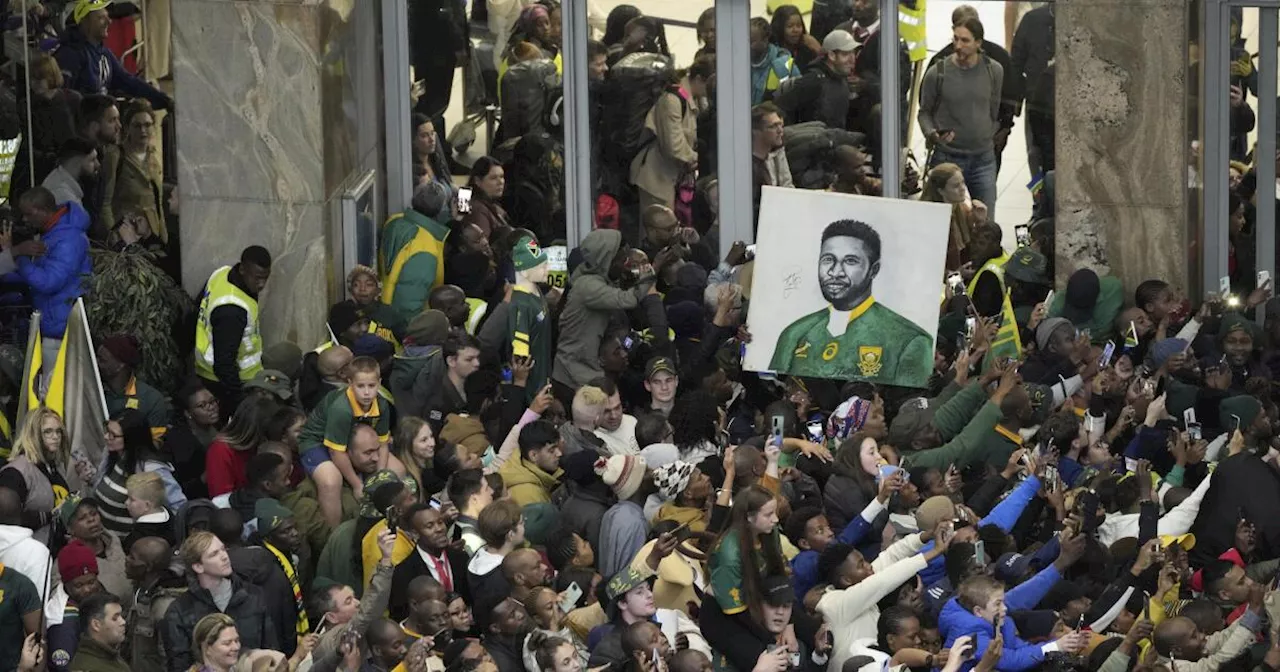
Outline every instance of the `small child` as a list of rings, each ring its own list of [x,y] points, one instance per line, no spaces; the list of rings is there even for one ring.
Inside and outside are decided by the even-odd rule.
[[[347,386],[329,392],[312,412],[303,428],[299,441],[302,465],[309,476],[314,480],[323,517],[330,528],[335,528],[342,522],[341,488],[344,481],[350,486],[357,501],[361,499],[363,492],[363,481],[353,468],[346,450],[354,426],[358,423],[367,424],[374,428],[381,443],[378,468],[384,468],[389,454],[387,446],[390,439],[392,412],[387,401],[378,398],[381,384],[381,372],[377,361],[369,357],[356,357],[348,366]]]

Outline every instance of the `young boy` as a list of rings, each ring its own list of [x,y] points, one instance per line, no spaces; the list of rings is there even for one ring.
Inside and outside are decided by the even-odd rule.
[[[378,391],[381,384],[379,363],[371,357],[356,357],[348,367],[347,386],[329,392],[308,417],[300,436],[301,463],[309,476],[314,480],[323,517],[330,528],[336,528],[342,521],[341,490],[344,481],[350,486],[357,501],[361,499],[363,492],[363,481],[353,468],[346,450],[354,425],[358,423],[373,426],[381,443],[378,469],[385,468],[388,456],[387,446],[391,429],[391,409],[388,402],[379,398]]]

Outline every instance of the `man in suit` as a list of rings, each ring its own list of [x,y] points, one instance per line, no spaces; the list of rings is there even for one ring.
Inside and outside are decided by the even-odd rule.
[[[415,550],[394,569],[390,607],[391,616],[397,620],[407,618],[409,608],[409,585],[416,577],[426,575],[435,579],[444,589],[446,593],[455,592],[463,596],[468,605],[471,600],[467,577],[468,557],[465,552],[452,547],[447,531],[447,526],[440,512],[427,504],[418,503],[408,510],[402,520],[415,534],[417,541]]]
[[[871,382],[925,388],[933,365],[933,337],[919,326],[876,301],[872,295],[872,285],[881,268],[881,242],[878,233],[866,223],[855,220],[839,220],[829,224],[823,232],[818,263],[818,279],[822,294],[829,303],[827,307],[798,319],[786,328],[778,339],[770,367],[773,371],[811,377],[867,380]]]

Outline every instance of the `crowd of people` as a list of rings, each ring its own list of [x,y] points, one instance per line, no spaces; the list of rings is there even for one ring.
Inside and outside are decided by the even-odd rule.
[[[99,437],[74,436],[57,411],[36,403],[17,416],[28,382],[20,350],[0,346],[0,437],[0,669],[105,672],[294,670],[495,672],[670,671],[1074,670],[1200,672],[1280,669],[1280,413],[1270,371],[1280,365],[1280,302],[1252,269],[1253,168],[1232,164],[1232,292],[1194,302],[1159,277],[1132,286],[1083,268],[1053,291],[1052,6],[1036,7],[1006,27],[1008,51],[989,41],[973,7],[955,10],[952,43],[924,69],[918,118],[931,154],[920,197],[954,207],[928,389],[744,371],[755,259],[742,241],[720,254],[714,136],[715,13],[696,22],[702,50],[677,70],[661,22],[624,4],[594,23],[603,36],[589,45],[598,227],[566,250],[559,128],[524,86],[561,69],[558,3],[488,0],[469,19],[455,2],[413,4],[415,74],[426,82],[413,116],[414,199],[380,228],[377,267],[357,266],[345,279],[346,296],[329,308],[325,343],[293,343],[262,330],[258,297],[273,284],[271,251],[255,244],[228,254],[197,296],[175,389],[144,374],[148,347],[133,333],[93,334],[108,418]],[[32,59],[32,108],[49,124],[28,148],[38,183],[13,186],[22,221],[0,230],[0,269],[15,273],[42,314],[43,361],[54,362],[72,301],[88,293],[89,245],[140,246],[163,269],[177,233],[151,136],[169,100],[104,47],[110,1],[75,0],[53,55]],[[878,2],[816,2],[810,31],[794,5],[752,21],[752,145],[755,191],[766,185],[878,194]],[[501,143],[467,167],[447,141],[443,116],[455,68],[475,66],[472,19],[498,37],[488,64],[503,100]],[[1033,170],[1046,184],[1026,234],[1011,242],[992,219],[1001,152],[1021,117]]]

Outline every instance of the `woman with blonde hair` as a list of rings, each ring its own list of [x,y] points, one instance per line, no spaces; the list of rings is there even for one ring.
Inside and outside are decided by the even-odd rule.
[[[197,663],[191,667],[189,672],[230,672],[239,658],[241,645],[234,619],[223,613],[213,613],[202,618],[195,624],[192,637],[193,653]]]
[[[9,461],[0,471],[0,486],[15,491],[24,503],[23,525],[36,531],[33,538],[48,545],[53,512],[68,495],[70,488],[64,473],[71,461],[70,444],[61,418],[57,412],[45,407],[30,410],[14,443]],[[78,480],[84,483],[86,488],[93,487],[93,469],[86,461],[76,464]]]
[[[421,498],[428,498],[444,489],[446,483],[435,475],[433,463],[437,440],[430,426],[424,419],[414,416],[405,416],[399,420],[393,438],[393,453],[390,458],[388,468],[397,474],[408,485],[412,484]]]
[[[946,203],[952,205],[952,213],[946,260],[946,269],[951,270],[957,269],[967,261],[967,249],[973,228],[984,219],[981,215],[985,210],[985,205],[970,199],[961,168],[954,163],[942,163],[929,170],[925,177],[925,182],[920,201]]]

